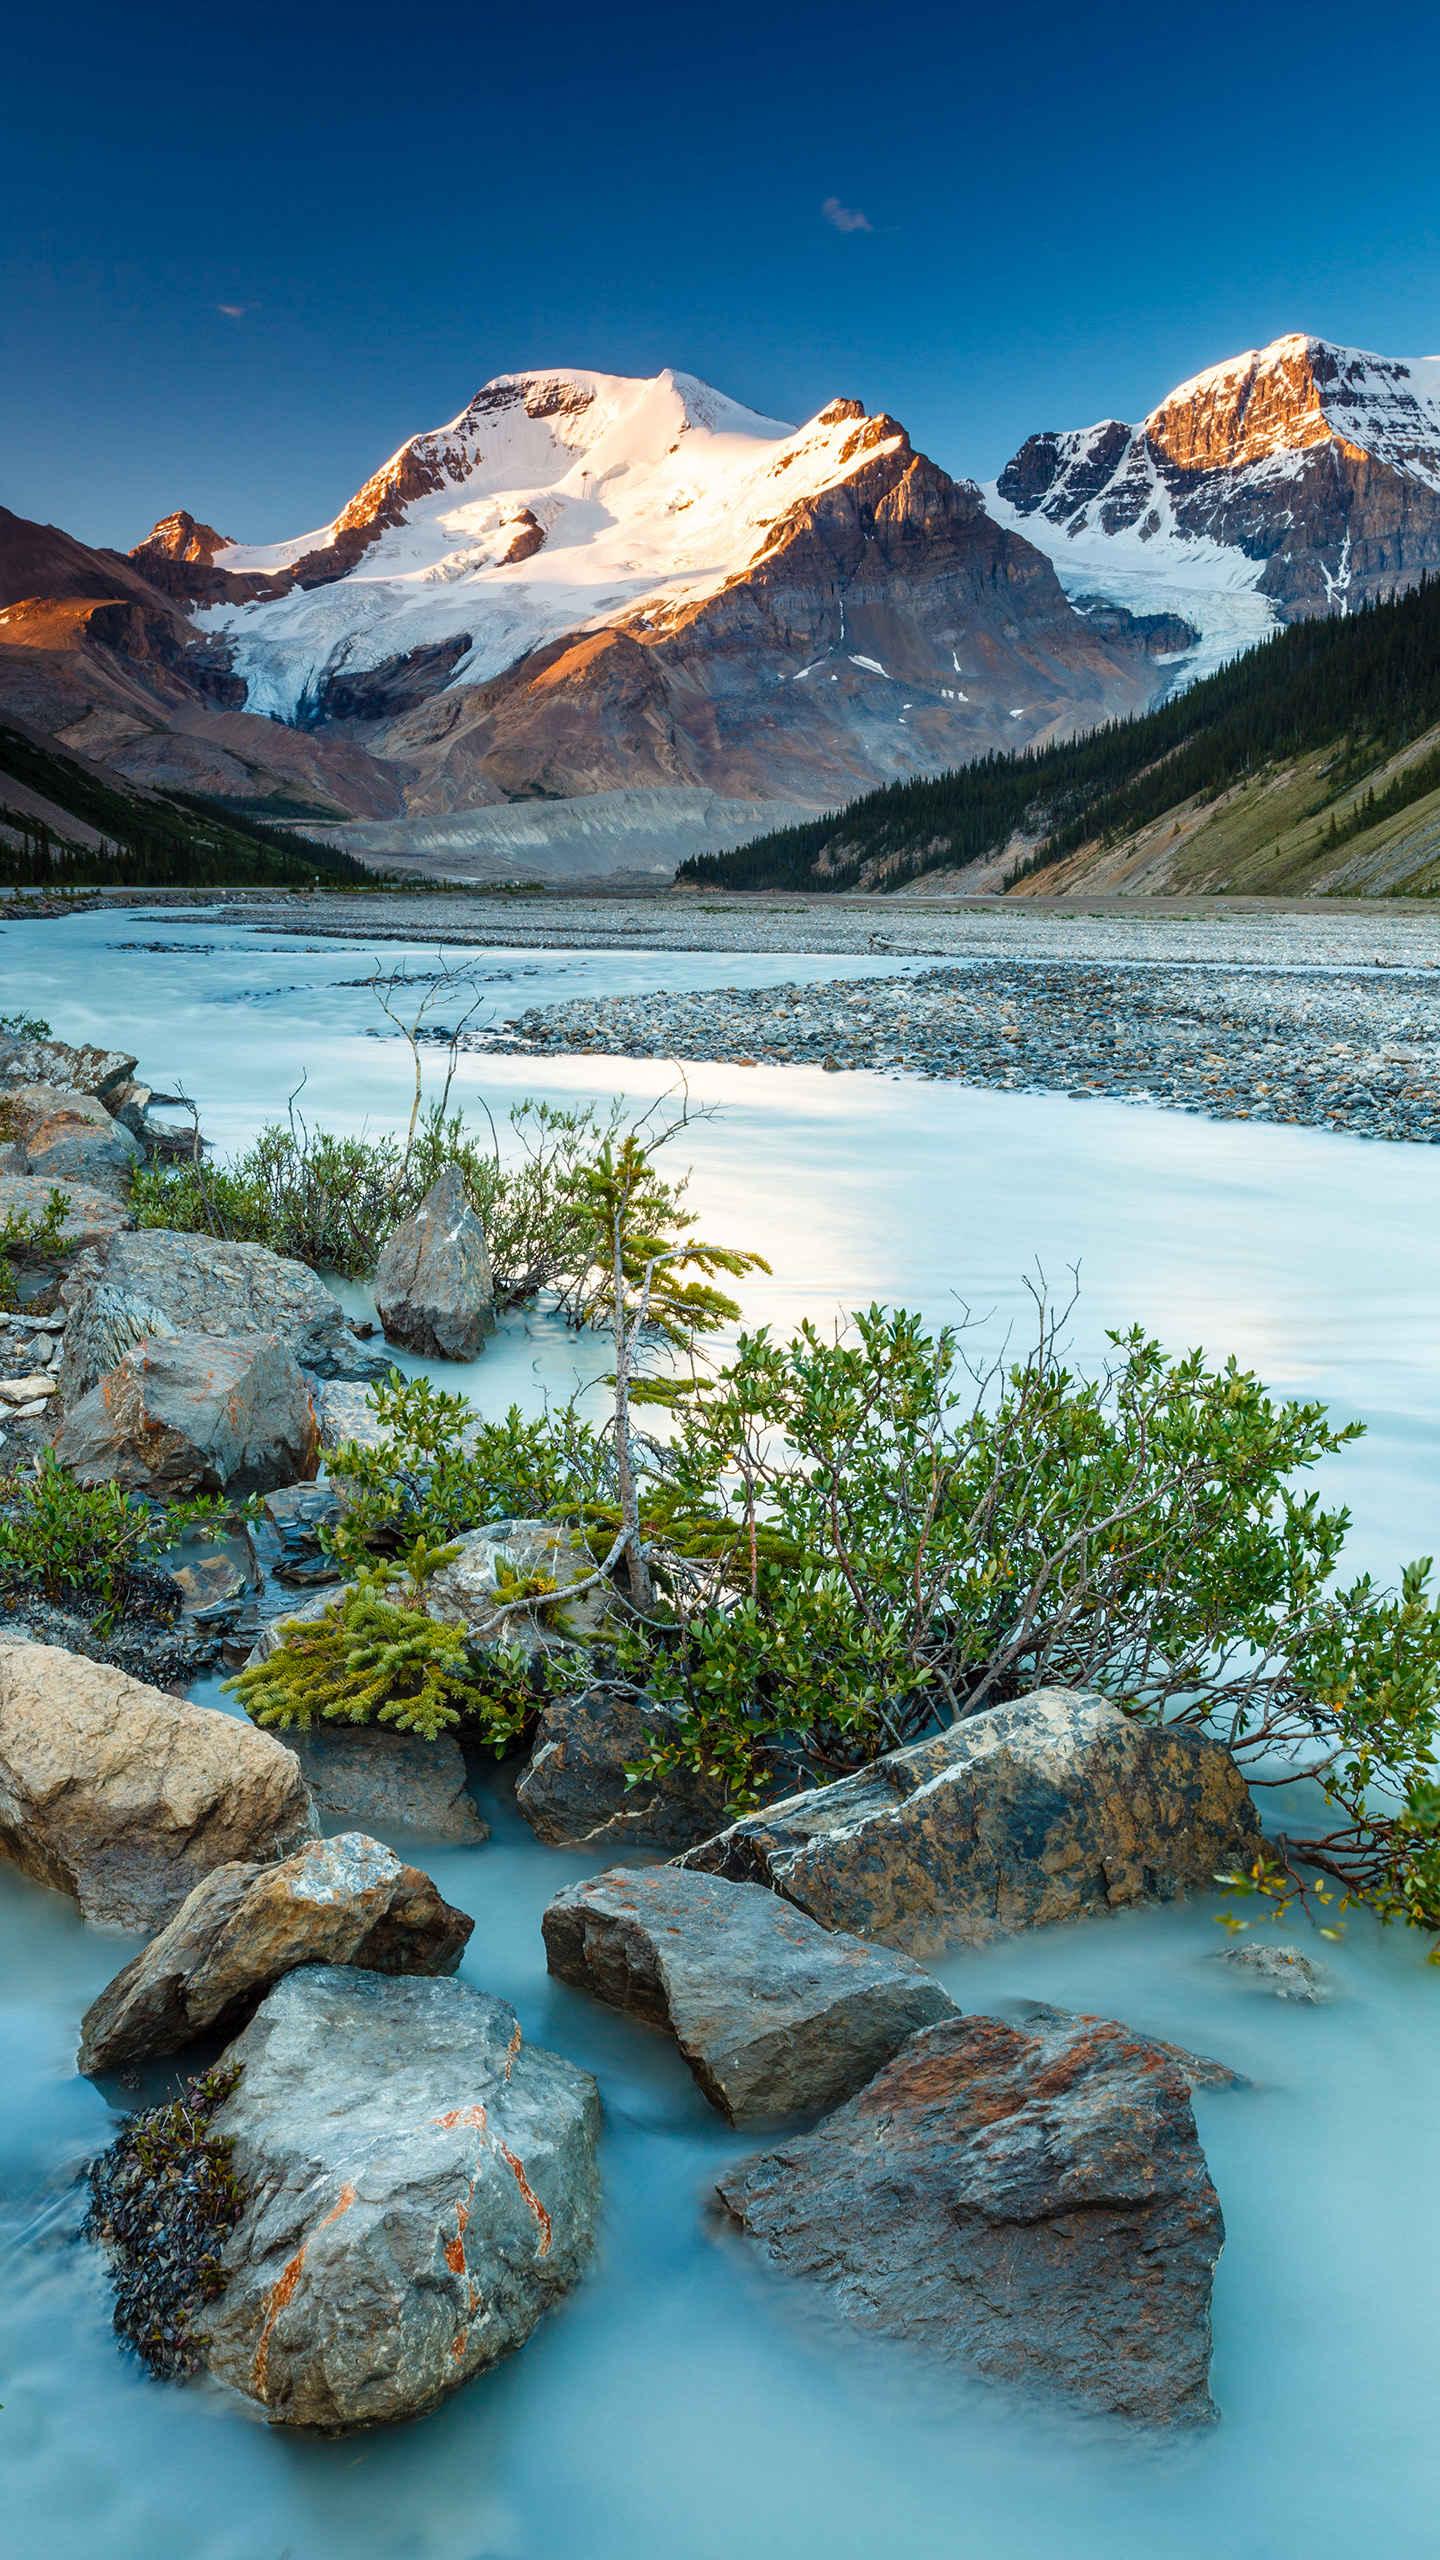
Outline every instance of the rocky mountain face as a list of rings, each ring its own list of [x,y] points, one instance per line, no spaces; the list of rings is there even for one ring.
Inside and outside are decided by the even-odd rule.
[[[1268,626],[1395,595],[1440,568],[1440,357],[1408,361],[1366,354],[1297,334],[1223,363],[1179,386],[1135,429],[1111,419],[1086,429],[1033,435],[1002,471],[991,498],[997,516],[1047,550],[1072,597],[1110,597],[1127,606],[1167,599],[1203,632],[1202,648],[1188,670],[1201,671]]]
[[[243,546],[180,509],[123,560],[35,528],[15,537],[10,611],[0,623],[0,706],[125,773],[363,827],[365,851],[444,843],[447,869],[518,803],[578,809],[594,795],[650,796],[682,852],[724,812],[725,841],[769,819],[835,804],[870,786],[1075,730],[1150,703],[1189,632],[1173,618],[1075,612],[1042,551],[991,515],[978,490],[920,455],[895,419],[837,400],[799,430],[759,417],[687,375],[649,380],[560,372],[500,377],[445,427],[409,440],[324,528],[271,546]]]

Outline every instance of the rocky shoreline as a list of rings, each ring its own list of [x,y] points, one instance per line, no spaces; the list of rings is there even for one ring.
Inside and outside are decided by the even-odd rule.
[[[581,1001],[528,1011],[493,1030],[467,1035],[467,1047],[548,1056],[568,1052],[909,1074],[993,1089],[1121,1100],[1229,1119],[1323,1128],[1376,1139],[1426,1144],[1440,1142],[1440,978],[1428,967],[1241,967],[1092,965],[1051,960],[1016,964],[983,960],[896,976]]]

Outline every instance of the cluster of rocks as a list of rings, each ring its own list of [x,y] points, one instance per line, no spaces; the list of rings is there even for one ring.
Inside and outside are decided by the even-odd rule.
[[[1052,1691],[987,1712],[838,1786],[788,1798],[704,1841],[705,1809],[672,1797],[655,1820],[692,1845],[669,1865],[616,1867],[559,1892],[542,1922],[555,1975],[673,2039],[704,2095],[732,2124],[782,2128],[779,2144],[726,2169],[715,2197],[759,2252],[839,2315],[1006,2380],[1037,2382],[1133,2420],[1176,2422],[1208,2417],[1210,2282],[1224,2229],[1195,2128],[1190,2092],[1234,2075],[1115,2023],[1035,2007],[1018,2023],[964,2016],[913,1952],[1185,1890],[1254,1852],[1255,1818],[1229,1754],[1203,1736],[1150,1736],[1095,1698]],[[47,1646],[0,1643],[0,1847],[34,1878],[70,1893],[89,1922],[153,1933],[86,2011],[80,2067],[110,2071],[229,2036],[208,2136],[233,2169],[233,2208],[214,2240],[214,2300],[187,2306],[205,2364],[282,2424],[339,2429],[418,2413],[516,2346],[589,2262],[598,2214],[597,2093],[587,2073],[526,2044],[512,2010],[454,1977],[472,1928],[421,1869],[358,1828],[321,1841],[303,1759],[278,1739]],[[115,2260],[122,2312],[184,2276],[186,2183],[136,2197],[135,2143],[122,2136],[127,2168],[98,2174],[96,2223]],[[615,1820],[612,1777],[594,1743],[604,1695],[590,1688],[569,1783],[569,1831],[552,1792],[548,1836],[593,1838]],[[483,1624],[492,1558],[472,1558],[466,1625]],[[344,1737],[384,1760],[393,1736]]]
[[[1433,1143],[1440,1138],[1440,978],[1428,966],[1365,971],[1319,968],[1096,967],[1052,960],[1024,964],[979,962],[886,977],[583,1000],[533,1010],[494,1030],[465,1035],[470,1046],[534,1054],[580,1051],[682,1060],[793,1064],[914,1074],[998,1089],[1144,1102],[1219,1118],[1321,1127],[1384,1139]]]

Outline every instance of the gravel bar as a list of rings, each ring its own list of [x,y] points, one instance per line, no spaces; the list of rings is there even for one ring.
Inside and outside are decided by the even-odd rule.
[[[497,1028],[465,1035],[470,1049],[524,1054],[596,1052],[615,1057],[778,1064],[916,1075],[996,1089],[1110,1098],[1232,1119],[1310,1126],[1412,1144],[1440,1142],[1440,972],[1426,966],[1341,967],[1309,966],[1009,964],[981,961],[892,976],[579,1001],[529,1011]]]

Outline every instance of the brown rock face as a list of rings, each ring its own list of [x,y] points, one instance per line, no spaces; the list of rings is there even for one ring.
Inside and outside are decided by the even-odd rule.
[[[46,1645],[0,1641],[0,1850],[33,1879],[72,1895],[88,1922],[118,1927],[156,1929],[210,1871],[231,1861],[282,1858],[314,1836],[313,1816],[299,1763],[283,1746],[238,1718],[175,1700],[115,1669]]]
[[[161,1500],[226,1491],[245,1496],[314,1472],[319,1436],[310,1391],[293,1354],[279,1336],[257,1333],[237,1337],[197,1334],[146,1335],[67,1414],[56,1444],[57,1461],[82,1485],[111,1484]]]
[[[474,1923],[443,1900],[430,1878],[372,1838],[353,1832],[310,1844],[275,1865],[232,1864],[218,1869],[199,1883],[155,1938],[101,1992],[85,2014],[77,2068],[88,2074],[148,2056],[172,2053],[207,2031],[235,2032],[275,1982],[301,1964],[345,1964],[389,1974],[448,1974],[457,1968]]]
[[[1224,1747],[1194,1730],[1148,1726],[1089,1693],[1048,1689],[964,1720],[851,1776],[751,1814],[683,1858],[684,1865],[767,1884],[827,1925],[879,1938],[922,1957],[959,1943],[984,1943],[1010,1931],[1208,1887],[1219,1871],[1250,1862],[1258,1842],[1258,1825],[1241,1773]]]
[[[859,2095],[811,2134],[726,2172],[716,2192],[774,2267],[814,2285],[843,2318],[1004,2381],[1039,2386],[1143,2424],[1193,2423],[1214,2417],[1208,2386],[1211,2283],[1225,2233],[1180,2067],[1162,2051],[1114,2022],[1075,2018],[1029,2032],[984,2017],[958,2017],[919,2032]]]

